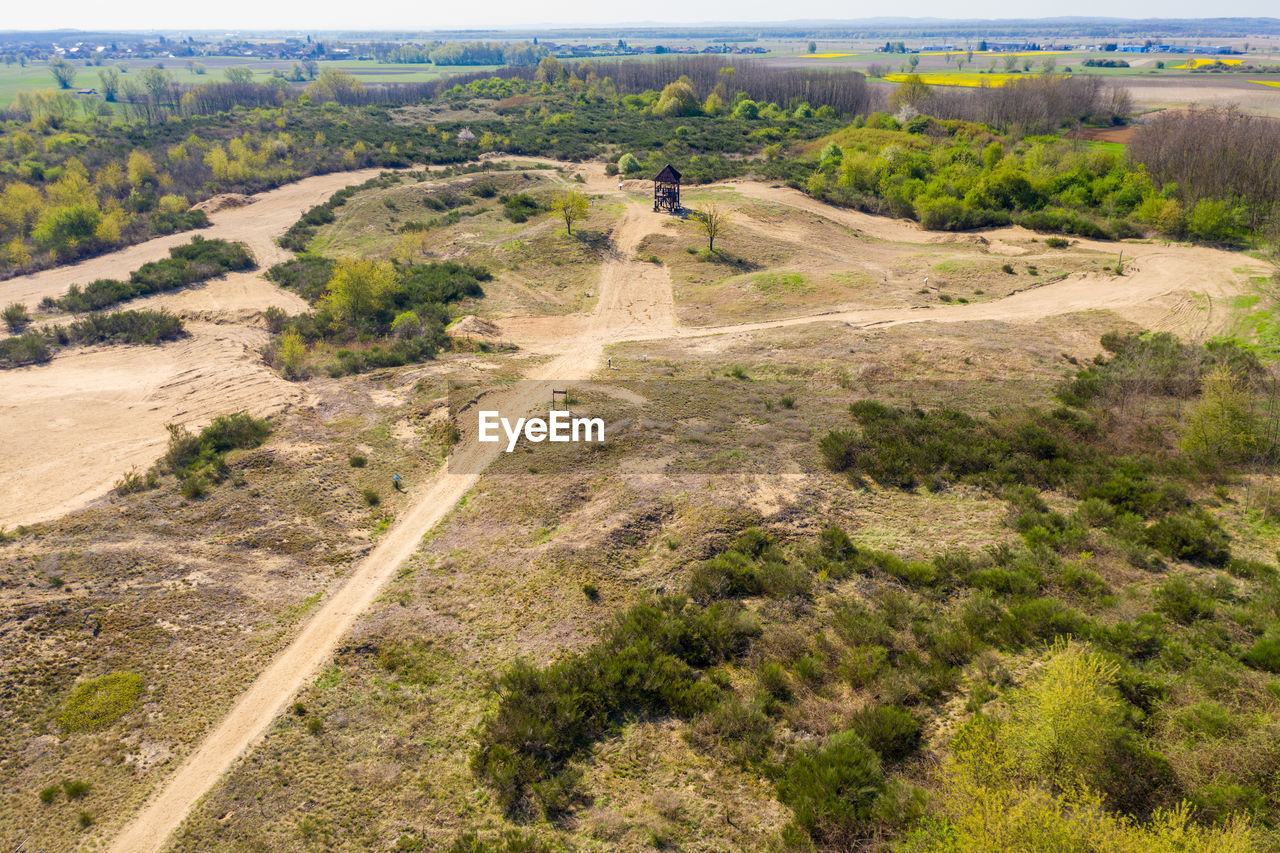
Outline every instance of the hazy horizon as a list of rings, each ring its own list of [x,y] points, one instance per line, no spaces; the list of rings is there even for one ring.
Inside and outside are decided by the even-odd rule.
[[[277,30],[414,31],[639,26],[647,27],[740,24],[776,25],[891,20],[941,21],[1071,19],[1203,19],[1275,17],[1276,8],[1264,0],[1233,0],[1211,17],[1204,14],[1203,4],[1185,0],[1133,0],[1124,4],[1086,0],[1065,16],[1059,4],[1039,0],[1015,6],[1001,0],[976,0],[966,5],[966,14],[956,16],[954,4],[933,0],[915,5],[907,15],[851,14],[847,5],[829,0],[813,0],[787,8],[793,14],[779,15],[778,4],[752,0],[732,3],[714,0],[694,4],[664,0],[646,5],[646,15],[637,16],[633,7],[608,7],[580,2],[559,2],[532,7],[509,0],[490,2],[483,16],[467,5],[430,9],[402,0],[379,4],[375,12],[288,2],[267,6],[242,0],[229,0],[211,7],[164,4],[150,0],[119,7],[73,0],[53,22],[48,11],[35,6],[11,9],[3,26],[4,31],[136,31],[159,30],[242,31]]]

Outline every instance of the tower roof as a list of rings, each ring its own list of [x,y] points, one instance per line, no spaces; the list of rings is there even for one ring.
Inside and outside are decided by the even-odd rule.
[[[678,183],[681,179],[681,174],[669,164],[662,169],[654,179],[657,182],[673,182]]]

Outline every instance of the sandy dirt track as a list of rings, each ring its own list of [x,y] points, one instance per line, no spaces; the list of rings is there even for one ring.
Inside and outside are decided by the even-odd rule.
[[[326,601],[294,640],[251,685],[229,712],[117,837],[110,850],[125,853],[159,850],[197,802],[250,746],[259,739],[300,689],[317,674],[355,622],[418,547],[423,535],[440,522],[476,483],[483,469],[501,453],[500,445],[477,443],[475,428],[463,422],[463,438],[448,463],[416,497],[410,507],[337,592]],[[598,366],[603,346],[622,330],[641,329],[656,333],[660,324],[674,318],[669,309],[670,285],[659,268],[627,261],[620,254],[604,263],[601,279],[601,296],[596,311],[576,333],[568,336],[558,358],[529,372],[526,381],[485,397],[485,408],[495,408],[508,417],[546,410],[555,380],[586,380]],[[638,242],[646,230],[638,224],[644,212],[632,209],[619,232],[620,239]],[[654,285],[649,300],[618,292],[638,275]],[[668,311],[654,307],[666,290]],[[658,276],[639,267],[659,269]]]
[[[169,248],[189,242],[193,235],[244,242],[263,269],[289,258],[291,254],[274,243],[275,239],[296,222],[302,212],[322,202],[339,189],[366,181],[385,170],[365,169],[314,176],[250,197],[254,201],[246,206],[225,208],[210,214],[211,227],[194,232],[184,232],[157,238],[111,253],[72,264],[0,282],[0,306],[20,301],[34,307],[45,297],[59,297],[73,284],[85,284],[100,278],[127,279],[130,272],[147,262],[167,257]]]

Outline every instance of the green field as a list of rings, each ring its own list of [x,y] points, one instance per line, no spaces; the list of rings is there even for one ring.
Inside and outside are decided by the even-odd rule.
[[[132,60],[106,63],[113,66],[128,69],[126,73],[160,65],[171,74],[176,82],[186,84],[216,82],[225,80],[223,72],[228,67],[247,67],[253,70],[257,79],[266,80],[276,69],[288,74],[294,66],[293,60],[265,60],[252,57],[212,56],[192,59]],[[427,82],[451,76],[495,69],[499,66],[440,66],[424,64],[385,63],[373,60],[339,60],[320,63],[319,70],[336,69],[347,71],[366,84],[399,82]],[[29,63],[25,68],[16,64],[0,66],[0,108],[9,106],[20,91],[54,89],[56,85],[47,67],[41,63]],[[77,63],[76,88],[99,88],[99,67]],[[192,63],[204,67],[206,73],[198,74],[193,70]]]

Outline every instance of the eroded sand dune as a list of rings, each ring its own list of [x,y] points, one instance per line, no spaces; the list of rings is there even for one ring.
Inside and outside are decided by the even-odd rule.
[[[253,273],[232,274],[197,287],[134,301],[129,308],[163,308],[187,317],[188,338],[160,347],[104,347],[61,352],[48,364],[0,372],[0,434],[10,451],[0,457],[0,528],[51,519],[79,508],[107,492],[125,470],[148,467],[164,449],[168,422],[198,428],[220,413],[246,410],[262,416],[277,411],[302,395],[299,387],[279,378],[262,363],[258,350],[268,337],[263,331],[241,325],[272,305],[293,313],[306,309],[305,302]],[[217,209],[210,217],[214,225],[199,234],[246,242],[262,269],[291,256],[274,242],[305,210],[327,199],[333,192],[381,173],[378,169],[315,176],[253,197],[251,203]],[[123,278],[143,263],[168,256],[168,248],[191,240],[191,232],[159,238],[83,262],[0,283],[0,305],[21,301],[33,306],[46,296],[59,297],[73,283],[84,284],[99,278]]]
[[[199,427],[221,413],[244,409],[259,415],[275,413],[302,395],[299,386],[276,377],[262,362],[256,351],[267,338],[266,332],[241,326],[188,323],[188,338],[162,347],[128,346],[84,349],[60,355],[47,365],[0,372],[0,436],[4,437],[6,452],[0,455],[0,527],[51,519],[83,506],[110,490],[122,473],[134,467],[146,469],[164,450],[169,422]]]

